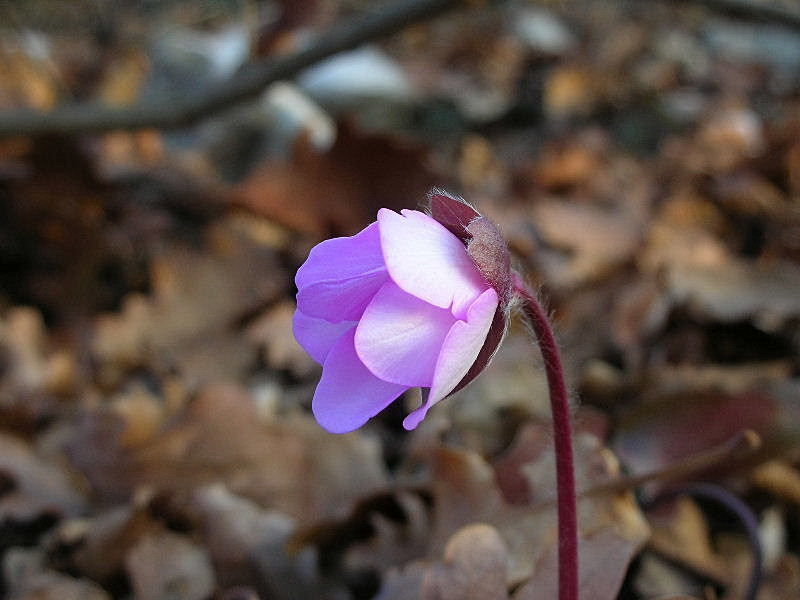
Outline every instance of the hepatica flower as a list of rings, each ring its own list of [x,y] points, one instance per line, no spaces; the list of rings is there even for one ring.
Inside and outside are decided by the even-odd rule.
[[[466,385],[484,369],[495,352],[505,331],[507,309],[512,292],[509,255],[505,243],[494,225],[465,202],[435,189],[430,195],[430,214],[412,210],[379,210],[376,221],[354,236],[329,239],[314,247],[295,277],[298,290],[294,329],[295,338],[323,368],[323,374],[315,392],[312,408],[317,421],[330,432],[341,433],[357,429],[411,388],[423,387],[423,404],[404,419],[404,427],[414,430],[434,404]]]
[[[468,384],[486,367],[504,335],[511,296],[515,296],[538,341],[547,376],[553,419],[558,498],[559,548],[559,600],[578,600],[578,530],[569,403],[559,351],[546,311],[522,278],[511,272],[508,248],[494,225],[465,202],[436,189],[429,194],[430,214],[412,210],[393,211],[381,208],[376,221],[355,236],[330,239],[315,246],[295,277],[298,290],[294,329],[296,339],[324,369],[311,406],[319,423],[334,434],[357,429],[410,388],[423,387],[423,404],[404,419],[404,427],[414,430],[434,404]]]

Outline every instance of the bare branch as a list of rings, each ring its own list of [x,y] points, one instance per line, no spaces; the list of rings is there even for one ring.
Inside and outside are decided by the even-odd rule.
[[[309,46],[289,55],[252,63],[230,78],[197,97],[164,98],[127,108],[112,108],[95,104],[80,104],[58,108],[48,113],[25,110],[0,113],[0,138],[15,136],[38,136],[50,134],[73,134],[145,128],[171,129],[191,125],[216,112],[254,97],[270,84],[276,81],[291,78],[300,71],[332,55],[396,32],[413,23],[421,21],[460,4],[460,0],[399,0],[391,4],[380,6],[348,22],[341,23],[322,35]]]
[[[800,29],[800,9],[788,7],[773,1],[769,2],[761,0],[668,0],[674,3],[693,4],[705,7],[716,12],[734,17],[775,24],[795,29]]]

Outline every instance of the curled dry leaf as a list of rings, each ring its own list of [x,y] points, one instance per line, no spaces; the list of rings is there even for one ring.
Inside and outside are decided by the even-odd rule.
[[[161,526],[148,512],[146,506],[132,505],[124,505],[100,513],[91,519],[67,521],[61,525],[55,534],[54,541],[66,548],[75,548],[69,559],[71,565],[79,572],[99,582],[109,582],[123,573],[125,557],[140,539],[161,530]]]
[[[569,288],[602,277],[621,264],[632,258],[643,237],[642,223],[634,216],[618,211],[610,211],[590,205],[557,201],[545,201],[537,204],[533,211],[534,220],[546,243],[554,249],[564,251],[566,255],[549,254],[541,258],[551,284]]]
[[[98,318],[93,352],[105,370],[100,374],[105,383],[114,385],[129,368],[148,366],[158,373],[175,366],[186,378],[191,387],[220,378],[227,379],[241,375],[252,362],[253,350],[233,335],[238,322],[275,299],[288,283],[288,275],[280,266],[276,250],[234,219],[227,219],[208,230],[203,250],[176,245],[153,261],[151,269],[153,297],[129,296],[120,314],[106,315]]]
[[[6,595],[9,600],[110,600],[110,596],[98,585],[86,579],[74,578],[45,566],[45,557],[40,549],[12,548],[3,555],[3,579]]]
[[[502,539],[493,527],[483,524],[474,524],[465,527],[455,533],[447,543],[442,561],[429,569],[423,581],[421,599],[426,600],[504,600],[508,598],[506,587],[507,551]]]
[[[0,477],[3,481],[4,492],[0,496],[0,520],[10,519],[20,521],[28,521],[44,514],[63,516],[75,516],[83,513],[86,508],[86,501],[71,478],[65,465],[46,461],[38,456],[30,446],[22,440],[6,434],[0,434]]]
[[[292,332],[293,316],[296,308],[294,303],[288,302],[282,302],[266,311],[248,326],[247,333],[250,341],[263,348],[264,362],[271,368],[288,370],[294,375],[301,378],[309,375],[317,370],[317,365],[304,349],[297,342]]]
[[[768,331],[777,330],[787,319],[800,315],[800,296],[795,292],[800,286],[800,269],[791,262],[768,264],[733,256],[721,242],[707,233],[696,228],[685,229],[663,223],[658,223],[651,228],[647,249],[643,257],[643,267],[654,272],[663,270],[671,304],[684,304],[701,316],[724,322],[751,319],[758,325]]]
[[[196,521],[212,559],[220,586],[234,586],[244,581],[251,582],[262,597],[278,600],[289,600],[299,597],[307,598],[322,597],[325,588],[319,579],[314,557],[310,552],[291,553],[287,551],[287,544],[296,527],[296,520],[279,512],[264,509],[250,501],[232,494],[221,484],[198,489],[193,495],[188,510]]]
[[[312,419],[299,417],[278,423],[262,423],[253,400],[237,387],[206,387],[197,398],[156,435],[135,446],[126,445],[124,424],[119,415],[107,410],[98,410],[85,416],[70,446],[70,455],[75,466],[84,473],[101,499],[108,502],[125,501],[135,490],[145,486],[160,490],[189,490],[216,482],[224,482],[235,493],[300,519],[342,516],[357,497],[385,485],[386,477],[377,441],[360,434],[331,436],[318,428]]]
[[[306,135],[297,139],[291,163],[269,161],[257,168],[233,193],[232,202],[294,230],[319,237],[333,233],[352,234],[374,219],[374,215],[381,206],[395,209],[414,208],[434,182],[422,148],[385,135],[360,133],[351,124],[343,123],[339,126],[335,143],[325,154],[317,151]]]
[[[691,572],[702,575],[706,579],[720,583],[726,583],[730,578],[730,574],[727,570],[725,560],[713,549],[708,522],[697,504],[691,498],[681,497],[670,507],[660,507],[650,512],[650,522],[653,529],[652,535],[648,543],[648,547],[667,560],[684,566]]]
[[[206,551],[184,535],[164,531],[144,536],[130,551],[126,558],[126,569],[137,600],[204,600],[210,596],[215,586],[215,578],[210,559]]]
[[[553,507],[511,506],[504,502],[497,487],[494,470],[474,453],[442,448],[434,457],[435,492],[434,544],[461,525],[481,520],[496,527],[508,548],[509,562],[509,582],[513,584],[528,580],[525,595],[551,589],[557,554],[557,530]],[[581,554],[584,565],[581,586],[595,598],[615,598],[630,561],[649,535],[649,529],[631,494],[622,493],[584,499],[580,507]],[[612,454],[601,446],[594,436],[585,433],[576,440],[578,481],[581,488],[619,476],[618,466]],[[523,468],[533,492],[533,502],[552,498],[551,487],[545,492],[537,491],[542,482],[555,480],[552,451],[549,446]],[[554,597],[545,592],[537,598]],[[607,547],[614,547],[616,552],[608,553]]]

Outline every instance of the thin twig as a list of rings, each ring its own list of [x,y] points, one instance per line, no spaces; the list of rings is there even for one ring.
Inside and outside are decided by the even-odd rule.
[[[768,2],[755,0],[668,0],[672,3],[692,4],[705,7],[715,12],[737,18],[741,18],[784,26],[794,29],[800,29],[800,11],[796,8],[792,9],[783,6],[772,1]]]
[[[210,115],[254,97],[270,84],[276,81],[291,78],[303,69],[337,53],[352,49],[366,42],[386,36],[462,3],[458,0],[399,0],[390,4],[378,6],[347,22],[342,22],[301,50],[288,55],[251,63],[230,78],[197,97],[167,97],[126,108],[111,108],[94,104],[80,104],[62,107],[47,113],[25,110],[0,113],[0,138],[15,136],[38,136],[50,134],[71,134],[147,128],[168,129],[188,126]]]
[[[621,476],[581,490],[577,495],[580,499],[633,490],[653,481],[658,481],[664,484],[692,479],[716,467],[752,457],[762,446],[762,439],[755,431],[747,429],[721,444],[655,471],[639,475]],[[536,503],[534,510],[550,509],[557,504],[557,499],[553,498]]]
[[[744,430],[726,442],[656,471],[639,475],[622,477],[584,490],[580,493],[580,498],[627,490],[636,488],[654,481],[665,483],[690,479],[717,466],[750,456],[761,447],[762,443],[760,436],[754,430]]]

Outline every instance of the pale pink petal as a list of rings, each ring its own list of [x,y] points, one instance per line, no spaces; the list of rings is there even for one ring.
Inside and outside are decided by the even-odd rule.
[[[316,362],[323,364],[330,350],[342,335],[357,325],[356,321],[333,323],[309,316],[297,309],[293,321],[293,332],[296,340]]]
[[[346,433],[361,427],[369,419],[383,410],[403,393],[408,387],[387,382],[377,378],[361,363],[354,349],[354,331],[351,330],[340,337],[329,353],[324,363],[322,377],[316,389],[312,404],[313,413],[321,426],[333,433]]]
[[[467,309],[489,285],[467,253],[465,246],[453,233],[432,218],[418,211],[403,210],[401,215],[387,209],[381,209],[378,213],[381,244],[386,266],[392,280],[402,289],[412,295],[440,308],[449,308],[457,318],[465,318]]]
[[[430,392],[424,405],[406,417],[404,424],[405,429],[414,429],[425,416],[430,408],[449,394],[460,382],[475,361],[488,335],[499,302],[498,293],[492,288],[488,288],[469,308],[466,321],[457,321],[449,331],[443,343],[437,360]]]
[[[434,306],[405,292],[392,282],[387,282],[368,305],[357,327],[355,338],[356,352],[369,370],[381,379],[409,386],[431,386],[437,358],[448,331],[456,321],[449,310]]]
[[[334,238],[323,241],[312,249],[305,263],[299,268],[295,277],[295,282],[299,291],[315,283],[347,280],[367,275],[385,269],[380,242],[379,228],[377,223],[373,223],[354,236]]]

